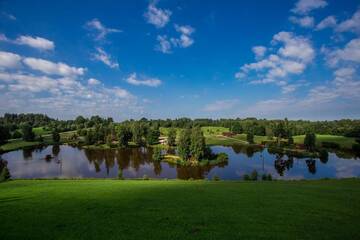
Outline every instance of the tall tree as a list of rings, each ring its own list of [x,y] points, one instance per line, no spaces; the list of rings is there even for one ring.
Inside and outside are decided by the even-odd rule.
[[[196,160],[199,160],[204,157],[205,153],[205,149],[206,147],[205,143],[205,139],[202,131],[200,127],[196,127],[192,129],[191,136],[191,141],[190,150],[192,158]]]
[[[120,147],[124,147],[128,146],[128,142],[130,141],[132,137],[132,133],[128,127],[124,125],[121,125],[119,128],[119,143]]]
[[[249,144],[253,144],[254,142],[254,135],[252,131],[249,131],[247,134],[247,140]]]
[[[236,133],[234,134],[239,134],[243,133],[243,129],[240,123],[239,122],[235,122],[231,127],[231,132]]]
[[[304,144],[304,145],[308,150],[313,151],[315,149],[316,143],[316,135],[313,133],[308,133],[305,135]]]
[[[167,142],[169,146],[174,146],[176,143],[176,129],[174,128],[170,128],[168,132],[168,138]]]
[[[60,141],[60,135],[58,131],[56,130],[55,129],[52,133],[52,138],[55,143],[59,143]]]
[[[160,133],[159,129],[155,127],[150,127],[148,131],[146,137],[147,144],[151,145],[156,144],[159,142]]]
[[[33,133],[32,128],[32,127],[29,123],[25,123],[23,124],[22,124],[21,128],[23,135],[23,140],[26,141],[33,141],[35,137],[34,131]]]
[[[185,130],[181,130],[177,147],[178,153],[180,157],[184,160],[188,160],[188,159],[190,155],[191,136],[191,132],[190,129],[183,129]]]
[[[6,142],[10,137],[10,133],[9,128],[3,125],[0,125],[0,144],[2,144]]]

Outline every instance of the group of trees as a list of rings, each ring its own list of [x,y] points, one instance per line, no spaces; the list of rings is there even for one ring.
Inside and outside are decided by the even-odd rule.
[[[188,128],[181,130],[178,141],[177,146],[177,150],[180,157],[184,160],[188,160],[190,159],[195,160],[199,160],[203,158],[209,154],[208,149],[206,146],[205,142],[205,138],[202,131],[200,127],[196,127],[192,128]]]

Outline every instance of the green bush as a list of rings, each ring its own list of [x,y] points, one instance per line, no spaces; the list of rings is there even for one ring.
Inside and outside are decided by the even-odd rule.
[[[251,174],[251,180],[256,181],[258,180],[258,174],[256,170],[254,170]]]
[[[217,153],[217,158],[216,159],[220,162],[227,162],[228,160],[228,155],[225,153],[219,153],[218,155]]]
[[[244,174],[243,178],[246,182],[247,181],[251,180],[250,176],[248,174]]]
[[[218,175],[214,175],[212,179],[214,180],[212,181],[220,181],[220,177]]]
[[[149,180],[150,179],[145,173],[143,176],[143,180]]]

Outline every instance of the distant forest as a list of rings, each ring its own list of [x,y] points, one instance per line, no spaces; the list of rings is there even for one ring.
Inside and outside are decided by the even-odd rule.
[[[140,123],[149,127],[155,128],[164,127],[187,128],[207,126],[212,126],[225,127],[231,129],[235,127],[237,132],[251,132],[255,135],[263,136],[271,134],[279,128],[286,128],[291,135],[300,135],[308,133],[340,135],[344,136],[360,138],[360,120],[355,120],[347,119],[327,121],[291,120],[286,119],[272,120],[251,118],[221,119],[209,119],[205,118],[197,119],[184,118],[170,119],[150,119],[142,118],[138,120],[132,120],[132,119],[117,123],[114,122],[112,118],[103,118],[99,116],[93,116],[89,118],[79,116],[72,120],[60,120],[51,118],[43,114],[13,114],[7,113],[0,117],[0,126],[1,132],[14,132],[18,129],[20,129],[22,124],[27,124],[34,128],[37,127],[43,127],[60,132],[75,130],[99,126],[120,125],[131,125]]]

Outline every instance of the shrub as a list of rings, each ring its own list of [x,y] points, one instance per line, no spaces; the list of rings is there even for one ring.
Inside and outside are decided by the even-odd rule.
[[[56,143],[58,143],[60,140],[60,135],[58,131],[53,131],[52,136],[53,141]]]
[[[219,153],[218,155],[217,153],[217,158],[216,159],[220,162],[227,162],[228,160],[228,155],[225,153]]]
[[[246,182],[247,181],[251,180],[249,175],[248,174],[244,174],[243,178]]]
[[[268,174],[267,179],[268,181],[272,181],[272,175],[270,174]]]
[[[340,148],[340,144],[333,142],[325,142],[327,141],[321,143],[322,147],[327,148],[335,149],[339,149]]]
[[[212,181],[220,181],[220,177],[216,175],[214,175],[212,179],[214,180]]]
[[[123,173],[122,169],[119,168],[118,173],[118,179],[120,180],[124,180]]]
[[[12,138],[16,139],[21,138],[22,138],[22,133],[19,131],[17,130],[13,133]]]
[[[265,174],[262,175],[262,180],[265,181],[267,180],[267,175]]]
[[[7,167],[7,161],[4,160],[0,158],[0,182],[5,181],[11,178],[11,176],[8,168]]]
[[[254,170],[251,174],[251,180],[255,181],[258,180],[258,174],[256,170]]]
[[[150,179],[145,173],[143,176],[143,180],[149,180]]]

